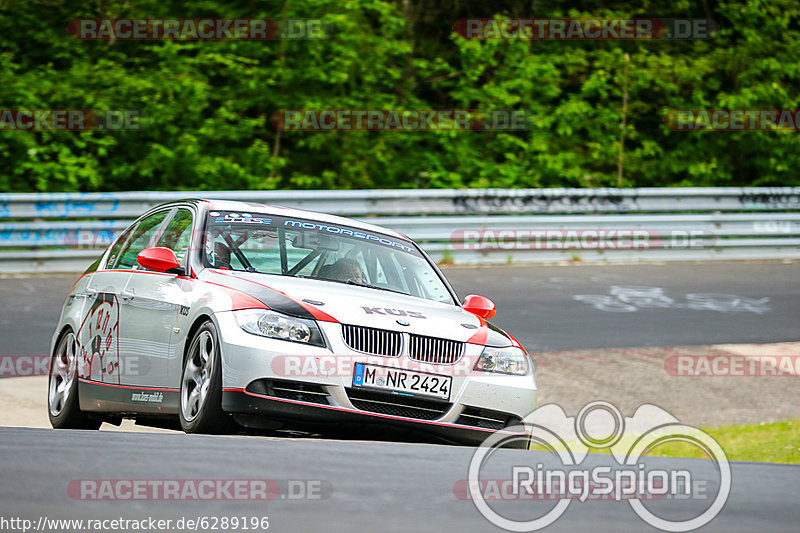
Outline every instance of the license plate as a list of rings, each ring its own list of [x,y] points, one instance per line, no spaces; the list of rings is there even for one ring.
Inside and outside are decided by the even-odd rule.
[[[353,381],[353,386],[375,389],[412,396],[428,396],[438,398],[446,401],[449,400],[452,381],[452,377],[367,364],[363,363],[356,363]]]

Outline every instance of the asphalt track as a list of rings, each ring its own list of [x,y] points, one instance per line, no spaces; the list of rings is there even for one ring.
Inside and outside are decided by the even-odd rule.
[[[454,484],[465,479],[473,448],[401,443],[253,437],[223,437],[106,432],[92,433],[0,427],[0,518],[123,518],[269,517],[270,531],[488,531],[499,530],[480,515],[472,503],[455,497]],[[515,334],[531,350],[791,341],[800,339],[800,264],[774,262],[604,266],[589,265],[473,268],[452,268],[445,270],[461,297],[474,291],[492,298],[500,309],[494,322]],[[269,502],[75,501],[66,490],[70,481],[82,479],[253,479],[316,480],[328,488],[323,499],[277,499]],[[800,466],[734,463],[732,493],[722,513],[701,531],[795,532],[800,519]],[[45,354],[62,301],[75,275],[0,279],[0,354]],[[548,531],[652,531],[624,502],[574,503]],[[506,478],[511,464],[553,463],[551,454],[505,450],[498,452],[487,477]],[[713,478],[712,462],[680,459],[651,459],[664,467],[681,468]],[[511,515],[525,514],[539,508],[510,501],[497,507]],[[709,293],[733,295],[726,299],[692,299],[688,296]],[[677,511],[670,501],[653,504],[667,515]],[[703,501],[683,502],[692,512],[703,508]],[[608,456],[591,455],[587,463],[609,461]],[[592,301],[575,298],[583,295],[596,295]],[[632,298],[630,286],[640,287]]]
[[[466,478],[472,448],[375,442],[354,442],[124,433],[0,428],[0,469],[4,483],[0,484],[2,516],[22,517],[38,522],[39,517],[80,519],[125,518],[269,517],[269,531],[360,531],[469,532],[501,531],[481,516],[470,501],[457,498],[453,486]],[[285,489],[272,501],[80,501],[67,492],[70,481],[87,479],[253,479],[318,481],[320,499],[290,499]],[[764,533],[796,531],[800,518],[797,496],[800,492],[800,467],[745,463],[733,463],[731,494],[721,513],[701,531]],[[598,501],[583,503],[575,501],[547,531],[656,531],[634,515],[627,502]],[[511,465],[556,464],[550,453],[501,450],[492,457],[489,470],[481,473],[484,479],[508,478]],[[650,467],[687,469],[696,479],[715,476],[710,461],[654,458],[647,463]],[[709,501],[673,502],[665,501],[653,503],[652,512],[675,520],[689,518],[681,512],[699,514]],[[544,503],[504,502],[493,507],[503,515],[529,519],[545,513]],[[610,461],[609,456],[592,455],[583,462],[587,465]],[[708,484],[708,496],[713,499],[717,485]]]
[[[476,268],[446,268],[445,272],[461,298],[470,293],[480,293],[497,303],[498,313],[493,322],[511,332],[530,350],[560,350],[652,346],[701,345],[728,343],[765,343],[800,340],[800,262],[710,262],[634,265],[504,266]],[[64,299],[78,275],[52,275],[0,279],[0,355],[35,355],[48,353],[49,342]],[[604,311],[586,301],[586,295],[617,303]],[[708,293],[729,295],[725,298],[696,300],[697,296]],[[624,289],[620,295],[612,296],[615,287]],[[620,303],[621,296],[636,305]],[[638,287],[638,293],[631,294],[630,287]]]
[[[452,268],[444,271],[461,297],[472,292],[479,292],[496,302],[498,310],[493,322],[511,332],[530,350],[566,350],[623,347],[766,343],[800,340],[800,262],[708,262],[629,265],[511,266],[481,268]],[[614,311],[600,310],[586,301],[576,300],[580,295],[598,297],[615,302]],[[621,304],[621,297],[636,305]],[[618,286],[619,296],[610,296]],[[704,297],[708,293],[727,296]]]

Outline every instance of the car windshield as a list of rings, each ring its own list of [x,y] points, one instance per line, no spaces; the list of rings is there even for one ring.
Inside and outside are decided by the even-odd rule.
[[[314,279],[369,287],[441,302],[454,303],[449,291],[429,262],[410,241],[351,227],[311,220],[247,212],[210,211],[203,249],[205,265],[217,268]]]

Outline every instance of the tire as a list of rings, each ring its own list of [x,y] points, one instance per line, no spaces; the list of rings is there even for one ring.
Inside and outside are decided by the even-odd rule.
[[[68,328],[61,336],[51,357],[48,381],[48,414],[52,427],[58,429],[77,429],[96,430],[100,428],[102,421],[91,418],[79,409],[77,360],[75,335],[72,330]]]
[[[181,427],[187,433],[223,433],[231,424],[231,418],[221,409],[222,387],[222,375],[221,358],[217,331],[213,322],[207,321],[199,327],[191,341],[184,360],[180,391],[180,407],[179,414]]]

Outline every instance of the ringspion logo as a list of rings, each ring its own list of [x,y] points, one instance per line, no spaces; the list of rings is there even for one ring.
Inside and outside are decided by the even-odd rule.
[[[710,435],[694,427],[682,424],[664,409],[648,404],[640,406],[631,417],[625,417],[616,406],[603,400],[586,404],[574,417],[567,416],[561,407],[551,404],[540,407],[526,418],[529,427],[517,426],[505,430],[516,434],[496,433],[487,438],[475,452],[469,465],[468,479],[456,483],[453,488],[456,498],[472,500],[477,509],[489,522],[508,531],[523,532],[537,531],[552,524],[561,517],[570,505],[599,500],[627,502],[633,512],[649,525],[665,531],[686,532],[701,527],[715,518],[725,505],[731,489],[731,468],[724,450]],[[675,460],[668,462],[647,461],[647,455],[660,445],[669,442],[682,442],[699,448],[707,455],[714,468],[708,469],[706,463]],[[494,453],[500,448],[518,442],[532,444],[545,450],[534,453],[507,455]],[[525,502],[525,507],[511,514],[508,506],[494,508],[487,502],[503,500]],[[585,461],[592,449],[608,450],[608,454],[594,454],[591,461]],[[697,500],[711,501],[700,507],[690,503]],[[538,501],[557,503],[544,506],[534,504]],[[504,470],[508,476],[497,480]]]

